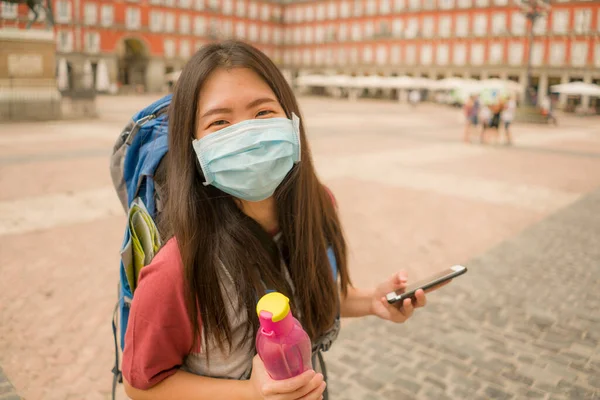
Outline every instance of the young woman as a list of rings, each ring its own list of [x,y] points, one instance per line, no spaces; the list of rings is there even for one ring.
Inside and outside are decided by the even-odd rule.
[[[404,322],[412,315],[413,308],[425,305],[425,293],[418,291],[414,305],[407,299],[400,309],[387,304],[384,294],[406,286],[406,273],[399,272],[375,289],[365,290],[352,287],[348,271],[345,239],[332,196],[317,178],[295,96],[278,69],[261,51],[241,42],[229,41],[205,46],[194,55],[183,70],[175,88],[169,116],[169,148],[165,186],[166,204],[162,219],[171,237],[151,263],[142,270],[129,318],[122,366],[127,394],[133,399],[321,399],[326,387],[322,374],[311,371],[285,381],[271,381],[255,351],[254,339],[259,325],[255,310],[257,299],[268,289],[280,291],[292,299],[293,312],[316,344],[324,337],[335,338],[337,316],[350,317],[373,315],[395,322]],[[338,275],[334,277],[328,258],[328,248],[336,255]]]

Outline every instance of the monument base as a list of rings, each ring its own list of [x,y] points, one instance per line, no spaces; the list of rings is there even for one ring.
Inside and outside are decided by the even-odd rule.
[[[0,121],[45,120],[61,119],[61,95],[57,88],[55,73],[56,64],[55,59],[55,39],[53,31],[34,30],[0,29]]]

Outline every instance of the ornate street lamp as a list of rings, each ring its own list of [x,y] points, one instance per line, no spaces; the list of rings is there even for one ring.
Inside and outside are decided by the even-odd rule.
[[[532,95],[533,93],[533,88],[531,88],[531,74],[532,54],[534,34],[534,26],[536,21],[540,18],[547,15],[550,9],[550,0],[515,0],[521,11],[529,22],[528,48],[527,65],[525,88],[525,106],[529,106],[531,107],[535,106]]]

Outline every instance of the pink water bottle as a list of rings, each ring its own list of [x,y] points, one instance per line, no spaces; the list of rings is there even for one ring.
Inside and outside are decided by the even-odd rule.
[[[299,375],[307,370],[312,369],[311,357],[312,353],[311,342],[308,335],[303,329],[299,321],[291,313],[288,298],[279,292],[271,292],[262,297],[257,304],[257,313],[259,317],[260,325],[256,340],[257,351],[272,379],[277,380],[287,379]]]

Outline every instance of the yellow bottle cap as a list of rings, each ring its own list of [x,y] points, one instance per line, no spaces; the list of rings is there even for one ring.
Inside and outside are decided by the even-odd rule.
[[[272,314],[272,322],[277,322],[283,320],[287,316],[290,311],[289,298],[278,292],[272,292],[263,296],[259,301],[256,308],[258,316],[260,316],[261,311],[266,311]]]

